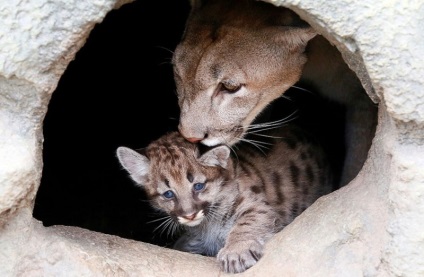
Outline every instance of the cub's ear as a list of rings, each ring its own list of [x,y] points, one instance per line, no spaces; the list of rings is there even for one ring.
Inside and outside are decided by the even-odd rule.
[[[147,174],[149,170],[150,162],[147,157],[129,148],[125,147],[118,147],[116,153],[119,160],[124,169],[127,170],[131,177],[139,186],[143,186],[143,185],[146,180]]]
[[[277,27],[273,27],[273,35],[277,43],[283,43],[291,49],[301,49],[301,52],[305,48],[308,42],[318,34],[313,28],[309,27],[295,27],[279,26]]]
[[[222,145],[223,146],[218,146],[206,152],[202,155],[198,159],[201,164],[208,166],[219,166],[226,169],[230,155],[230,151],[229,147]]]

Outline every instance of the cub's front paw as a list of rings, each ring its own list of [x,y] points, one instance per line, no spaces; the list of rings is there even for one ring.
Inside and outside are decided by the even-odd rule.
[[[248,240],[246,241],[241,241],[237,242],[227,245],[218,252],[217,259],[220,264],[222,270],[228,273],[238,273],[242,272],[246,270],[252,266],[262,257],[263,251],[263,245],[255,240]]]

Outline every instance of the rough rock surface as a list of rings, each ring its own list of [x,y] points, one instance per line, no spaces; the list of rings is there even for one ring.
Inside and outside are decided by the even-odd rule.
[[[268,244],[267,252],[258,264],[241,275],[250,276],[424,276],[424,78],[424,45],[422,23],[424,19],[424,3],[419,0],[406,1],[294,0],[268,0],[273,4],[286,6],[294,10],[339,48],[348,63],[357,73],[372,99],[379,104],[379,124],[368,159],[359,175],[346,187],[320,199]],[[159,248],[151,245],[71,227],[59,226],[46,228],[31,216],[35,195],[40,182],[42,166],[42,124],[50,97],[66,67],[83,44],[94,25],[102,20],[108,11],[130,1],[100,0],[91,1],[61,0],[38,0],[18,1],[0,0],[0,50],[0,276],[219,276],[219,271],[213,259]]]

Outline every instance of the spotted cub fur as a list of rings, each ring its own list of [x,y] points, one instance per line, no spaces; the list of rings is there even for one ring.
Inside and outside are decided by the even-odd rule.
[[[237,150],[234,154],[228,146],[220,145],[202,152],[199,145],[187,142],[178,132],[169,133],[153,142],[146,148],[139,152],[123,147],[117,148],[117,155],[120,162],[137,184],[145,190],[153,206],[167,213],[174,224],[184,227],[185,232],[173,247],[179,250],[211,256],[216,256],[223,271],[231,273],[241,272],[254,265],[263,254],[264,245],[276,232],[280,231],[319,197],[331,191],[331,181],[329,168],[323,152],[319,145],[299,129],[291,127],[283,127],[270,139],[271,145],[266,152],[249,145],[237,145]]]

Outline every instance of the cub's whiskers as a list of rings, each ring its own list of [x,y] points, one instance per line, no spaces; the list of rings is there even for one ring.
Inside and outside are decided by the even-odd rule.
[[[170,215],[166,215],[166,216],[150,221],[147,223],[152,223],[157,222],[163,220],[163,222],[158,225],[153,231],[154,233],[158,231],[159,230],[161,230],[159,234],[161,237],[166,230],[167,232],[167,237],[173,237],[176,232],[179,228],[180,227],[178,223],[177,223],[172,219]]]

